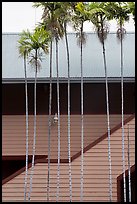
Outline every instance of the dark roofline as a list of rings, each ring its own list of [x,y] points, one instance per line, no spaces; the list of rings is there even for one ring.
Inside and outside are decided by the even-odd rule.
[[[83,77],[84,83],[104,83],[105,81],[105,77]],[[2,80],[2,84],[19,83],[25,83],[25,79],[23,78],[5,78],[3,79]],[[50,78],[48,77],[40,77],[42,78],[37,78],[37,83],[48,83],[50,82]],[[115,82],[113,83],[121,82],[121,77],[108,77],[108,82]],[[81,82],[81,78],[79,77],[70,77],[70,83],[79,83]],[[124,77],[124,82],[135,82],[135,77]],[[64,77],[60,77],[59,80],[60,83],[67,83],[68,79]],[[28,83],[34,83],[34,78],[29,78],[27,79]],[[57,80],[54,76],[52,79],[52,83],[56,83],[57,81]]]
[[[2,32],[2,35],[17,35],[21,34],[21,32]],[[127,31],[126,34],[135,34],[135,31]],[[93,32],[85,31],[86,34],[96,34],[96,32]],[[67,32],[67,34],[76,34],[76,32]],[[116,34],[116,32],[112,31],[110,32],[108,33],[110,34]]]

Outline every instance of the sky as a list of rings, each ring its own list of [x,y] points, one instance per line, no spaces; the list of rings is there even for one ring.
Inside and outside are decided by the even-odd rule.
[[[32,31],[34,30],[36,24],[41,21],[42,9],[40,8],[32,8],[33,2],[2,2],[2,32],[22,32],[22,30],[30,29],[28,30]],[[135,31],[134,22],[131,17],[130,23],[125,23],[125,25],[124,26],[128,33],[129,32],[133,32]],[[84,25],[84,31],[87,32],[94,32],[94,27],[92,24],[86,23]],[[117,24],[115,21],[111,21],[110,24],[110,32],[115,32],[117,28]],[[73,30],[69,25],[68,30],[68,32],[73,32]]]

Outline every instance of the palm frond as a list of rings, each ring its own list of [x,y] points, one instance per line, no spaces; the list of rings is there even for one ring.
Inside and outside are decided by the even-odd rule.
[[[41,60],[41,55],[40,50],[44,50],[42,51],[46,54],[48,54],[49,49],[49,44],[51,36],[50,33],[45,30],[44,27],[36,27],[34,31],[34,33],[30,33],[30,30],[24,31],[20,34],[20,39],[18,41],[19,44],[18,49],[21,57],[25,55],[25,56],[29,56],[30,60],[29,61],[30,64],[31,62],[32,66],[37,65],[38,69],[40,67],[40,63],[42,59]],[[36,60],[35,55],[35,53],[37,49],[38,55]]]
[[[113,19],[113,16],[115,12],[114,8],[112,6],[112,2],[108,3],[110,2],[92,2],[94,3],[90,3],[89,5],[88,12],[89,10],[90,19],[93,24],[95,27],[95,29],[97,33],[99,39],[101,43],[103,43],[105,39],[106,41],[107,35],[109,32],[109,24],[107,23],[109,19],[110,20]]]

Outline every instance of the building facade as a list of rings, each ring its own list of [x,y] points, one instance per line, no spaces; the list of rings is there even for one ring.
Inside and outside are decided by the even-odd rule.
[[[93,201],[97,202],[102,201],[109,202],[109,173],[108,150],[107,118],[106,114],[105,77],[103,62],[102,47],[96,35],[92,33],[87,33],[87,42],[83,49],[84,100],[84,171],[83,186],[84,190],[83,197],[83,201]],[[17,40],[20,38],[18,34],[6,33],[2,35],[2,133],[2,201],[24,201],[24,189],[26,141],[25,124],[25,93],[23,59],[19,57]],[[116,34],[110,33],[105,43],[106,47],[106,51],[108,74],[109,102],[110,108],[111,146],[112,170],[112,199],[114,202],[123,200],[122,167],[122,143],[121,120],[121,89],[120,66],[120,44],[116,38]],[[37,86],[37,117],[36,152],[35,163],[32,187],[31,201],[47,201],[47,185],[48,163],[48,117],[49,95],[49,57],[47,54],[43,59],[41,68],[38,73]],[[71,105],[70,109],[71,115],[71,144],[72,190],[72,201],[80,201],[81,161],[81,119],[80,70],[80,50],[74,33],[68,34],[70,54],[70,99]],[[135,170],[134,166],[135,162],[135,103],[134,99],[135,71],[135,33],[127,33],[123,43],[124,53],[124,119],[125,141],[125,159],[126,179],[128,176],[128,134],[130,137],[130,161],[131,173],[132,199],[134,202],[135,193],[134,174]],[[68,143],[67,86],[67,63],[64,39],[59,42],[59,74],[61,126],[60,179],[59,201],[69,201],[70,196],[69,187]],[[57,184],[58,132],[57,123],[52,123],[51,130],[50,192],[49,201],[56,201]],[[28,173],[30,176],[32,155],[34,108],[34,70],[28,63],[27,67],[28,85],[29,119],[29,166]],[[55,46],[54,44],[53,55],[53,73],[52,82],[53,86],[52,97],[52,119],[57,112],[57,84],[55,60]],[[127,180],[127,200],[128,198],[128,178]],[[29,189],[29,177],[28,179],[28,191]]]

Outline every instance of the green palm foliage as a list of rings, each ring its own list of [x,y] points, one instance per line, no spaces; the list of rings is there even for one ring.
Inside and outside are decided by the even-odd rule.
[[[30,63],[35,61],[39,67],[38,59],[39,60],[41,61],[41,58],[40,57],[39,59],[37,55],[37,61],[34,56],[34,51],[40,51],[40,49],[44,51],[44,53],[48,53],[48,42],[50,38],[50,33],[49,33],[42,28],[36,28],[34,34],[30,33],[30,31],[29,30],[25,31],[25,30],[20,34],[20,38],[18,42],[19,42],[19,52],[22,57],[25,54],[26,57],[30,57],[30,54],[34,60],[31,59]],[[39,52],[40,55],[39,56],[43,55]]]
[[[124,37],[124,33],[125,35],[126,31],[124,27],[124,23],[127,21],[128,23],[129,19],[130,9],[127,3],[128,2],[117,2],[113,3],[113,8],[115,12],[114,16],[114,20],[115,18],[117,22],[119,27],[118,26],[117,32],[117,36],[119,40],[122,40]]]
[[[61,11],[60,13],[61,6],[61,2],[35,2],[34,5],[34,7],[42,7],[43,9],[43,14],[41,20],[42,18],[43,22],[39,24],[42,25],[46,28],[45,29],[51,32],[53,38],[55,39],[55,38],[59,40],[60,39],[63,37],[64,33],[63,24],[62,26],[61,19]]]
[[[36,28],[33,34],[30,33],[29,30],[25,31],[22,32],[21,37],[19,41],[20,45],[19,49],[21,54],[22,53],[25,52],[30,58],[29,63],[31,63],[35,68],[35,74],[34,93],[34,131],[33,146],[32,165],[30,179],[30,187],[28,196],[28,200],[30,200],[31,193],[32,189],[32,181],[34,166],[35,153],[36,141],[36,84],[38,68],[40,67],[40,63],[41,59],[40,56],[42,55],[40,51],[42,51],[47,54],[48,52],[48,45],[50,37],[49,33],[47,32],[42,28]],[[25,190],[25,194],[27,194],[26,193],[26,189]],[[25,198],[26,200],[26,196],[27,195],[25,195]],[[25,147],[28,148],[28,147],[29,146]],[[28,150],[27,151],[28,153]]]
[[[78,40],[77,42],[79,43],[77,44],[81,46],[81,43],[84,44],[86,43],[86,34],[83,30],[84,21],[85,22],[89,20],[89,15],[87,11],[87,7],[86,4],[82,3],[83,2],[78,2],[75,6],[73,15],[72,16],[72,24],[74,28],[74,29],[76,32],[76,36]]]
[[[103,44],[106,39],[107,39],[107,35],[109,32],[109,28],[108,21],[113,19],[114,14],[115,12],[112,6],[112,2],[95,2],[91,3],[90,1],[88,8],[89,18],[90,20],[95,26],[96,31],[99,39],[102,44]]]

